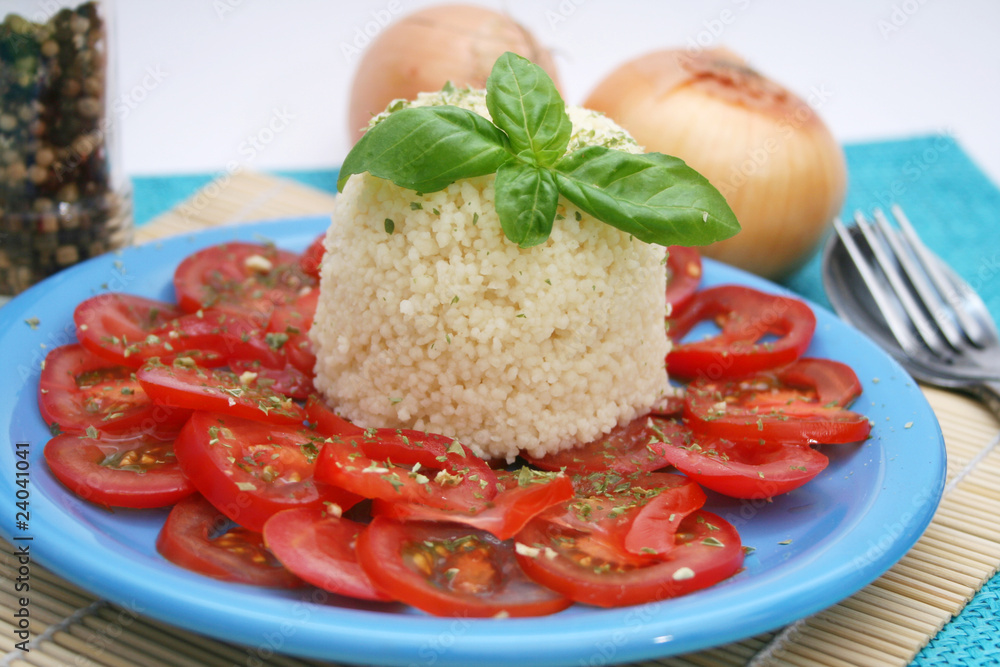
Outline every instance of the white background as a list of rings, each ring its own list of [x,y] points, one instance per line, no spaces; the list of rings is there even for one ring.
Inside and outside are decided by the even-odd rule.
[[[989,0],[847,0],[836,1],[770,0],[473,0],[480,4],[509,13],[555,53],[566,101],[580,103],[602,77],[624,61],[653,49],[724,45],[743,55],[753,66],[801,95],[820,94],[819,112],[841,142],[896,138],[935,132],[952,133],[996,182],[1000,182],[1000,2]],[[234,162],[254,170],[324,168],[338,165],[348,150],[346,111],[350,86],[358,58],[347,55],[361,35],[378,27],[377,18],[397,18],[436,1],[423,0],[118,0],[118,32],[121,68],[119,109],[126,171],[134,175],[221,171]],[[261,150],[247,151],[247,138],[259,135],[278,116],[284,117],[283,128]]]

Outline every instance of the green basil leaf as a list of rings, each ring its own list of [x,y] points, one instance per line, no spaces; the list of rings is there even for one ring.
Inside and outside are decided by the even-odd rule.
[[[508,239],[522,247],[529,247],[543,243],[550,235],[557,209],[559,194],[555,178],[551,170],[526,163],[519,160],[510,160],[499,167],[495,182],[495,207],[504,233]]]
[[[402,187],[422,192],[435,192],[460,179],[490,174],[511,157],[505,135],[488,120],[473,112],[453,106],[411,107],[393,112],[366,132],[347,155],[341,168],[337,185],[340,190],[351,175],[365,172],[389,180]]]
[[[565,153],[572,133],[572,124],[565,110],[564,102],[551,78],[541,67],[518,55],[507,52],[496,61],[486,84],[486,103],[494,123],[507,134],[514,153],[525,159],[546,167],[554,165]]]
[[[573,152],[555,165],[559,192],[582,210],[604,222],[631,234],[641,241],[663,245],[706,245],[732,236],[740,230],[740,225],[722,194],[702,176],[677,158],[658,153],[636,154],[617,151],[600,146],[591,146]]]

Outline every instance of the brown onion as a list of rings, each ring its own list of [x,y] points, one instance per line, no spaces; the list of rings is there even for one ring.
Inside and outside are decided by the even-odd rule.
[[[743,229],[733,238],[702,248],[704,254],[769,278],[785,277],[810,257],[843,203],[846,187],[846,168],[842,150],[810,104],[747,66],[742,58],[723,48],[693,53],[680,50],[656,51],[625,64],[604,78],[583,105],[606,114],[629,131],[646,150],[678,156],[706,177],[724,194]]]
[[[433,6],[404,17],[383,31],[364,53],[354,77],[351,93],[349,116],[349,129],[352,143],[360,137],[372,116],[383,111],[392,99],[413,99],[419,92],[439,91],[448,80],[455,85],[483,88],[496,59],[506,51],[517,53],[543,67],[558,84],[555,65],[549,52],[540,46],[529,32],[510,17],[483,7],[456,4]]]

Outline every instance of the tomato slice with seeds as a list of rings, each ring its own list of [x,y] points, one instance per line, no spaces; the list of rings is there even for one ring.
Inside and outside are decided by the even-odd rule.
[[[98,434],[94,437],[65,433],[51,439],[44,448],[44,457],[53,475],[78,496],[93,503],[114,507],[149,508],[169,506],[194,493],[195,488],[183,473],[174,454],[172,440],[164,440],[143,434],[117,438],[107,434]]]
[[[292,572],[303,580],[329,592],[357,599],[384,601],[393,600],[391,596],[375,587],[358,562],[355,548],[357,537],[366,525],[339,516],[329,508],[304,508],[280,511],[265,522],[263,532],[264,542],[274,555]]]
[[[762,372],[741,380],[721,381],[694,380],[687,388],[684,418],[694,433],[733,441],[774,442],[789,444],[843,444],[861,441],[869,437],[871,425],[867,417],[844,408],[860,391],[860,384],[849,366],[831,360],[807,358],[800,362],[776,372]]]
[[[674,548],[674,536],[683,518],[704,505],[706,497],[702,489],[689,478],[671,473],[638,473],[624,476],[611,472],[574,476],[575,498],[540,515],[545,520],[585,534],[587,543],[595,555],[600,554],[624,561],[663,557]]]
[[[343,488],[366,498],[419,503],[439,509],[461,509],[480,505],[497,494],[495,473],[482,461],[458,442],[446,437],[417,431],[393,429],[368,429],[361,435],[329,439],[323,447],[316,466],[315,476],[317,480]]]
[[[285,359],[286,363],[310,375],[315,371],[316,359],[308,334],[314,319],[319,297],[319,288],[314,288],[306,291],[290,303],[276,308],[268,325],[269,336]]]
[[[259,360],[229,360],[229,368],[238,378],[246,378],[255,386],[267,389],[281,395],[298,400],[304,400],[315,393],[311,374],[307,374],[291,365],[286,365],[281,368],[271,368],[264,365]]]
[[[700,439],[686,446],[675,444],[667,449],[666,456],[677,469],[704,487],[730,497],[750,499],[765,499],[786,493],[800,487],[814,478],[827,467],[829,460],[827,456],[809,446],[768,442],[749,442],[735,443],[719,439]]]
[[[230,371],[202,368],[192,365],[175,363],[168,366],[152,359],[136,372],[136,377],[143,388],[153,401],[164,406],[222,413],[244,418],[278,424],[303,424],[306,414],[291,398],[257,382],[256,374],[240,375]]]
[[[645,416],[616,427],[609,433],[590,442],[538,458],[522,455],[529,463],[544,470],[555,471],[564,470],[570,474],[609,471],[626,474],[638,471],[653,471],[669,465],[662,455],[662,442],[674,437],[675,422],[657,417]]]
[[[589,534],[537,517],[515,539],[525,547],[519,549],[517,557],[523,571],[535,581],[578,602],[603,607],[634,605],[688,594],[715,584],[733,575],[742,566],[743,550],[739,536],[734,528],[722,518],[704,510],[697,510],[683,519],[675,535],[675,546],[664,559],[652,558],[641,561],[617,558],[612,552],[593,552],[586,540]]]
[[[449,521],[466,525],[489,532],[502,541],[515,536],[532,518],[548,508],[574,497],[574,489],[569,477],[563,473],[541,472],[523,467],[517,472],[500,471],[496,473],[500,490],[493,499],[465,509],[440,509],[417,503],[376,500],[372,511],[374,515],[387,517],[400,521]]]
[[[779,369],[776,373],[779,380],[790,387],[814,390],[817,396],[817,402],[826,407],[847,407],[862,394],[862,385],[853,369],[845,364],[829,359],[804,357],[789,366]]]
[[[539,616],[561,611],[571,604],[567,598],[530,580],[518,566],[512,541],[502,541],[487,532],[447,523],[423,522],[399,522],[376,516],[357,539],[359,562],[378,587],[391,592],[404,602],[435,616],[480,617],[508,616],[513,617]]]
[[[38,404],[41,416],[54,432],[95,430],[110,433],[132,432],[166,436],[177,433],[190,414],[189,410],[170,408],[154,404],[134,376],[131,368],[115,364],[93,354],[78,343],[55,348],[47,354],[39,382]]]
[[[303,585],[302,581],[283,566],[264,546],[261,534],[235,525],[200,495],[195,494],[176,504],[169,514],[158,536],[156,543],[157,550],[164,558],[184,568],[216,579],[272,588],[295,588]]]
[[[815,314],[807,304],[798,299],[770,294],[740,285],[722,285],[698,291],[680,314],[670,320],[668,334],[675,344],[667,356],[667,368],[671,376],[684,379],[705,378],[713,380],[737,378],[792,363],[804,353],[812,339],[816,324]],[[702,340],[685,340],[685,336],[701,321],[713,321],[721,328],[718,334]]]
[[[304,507],[323,507],[325,503],[333,503],[345,510],[359,502],[359,496],[316,481],[313,474],[322,440],[310,431],[206,412],[195,412],[175,441],[175,452],[183,470],[202,495],[233,521],[250,530],[260,531],[268,518],[281,510]]]
[[[263,327],[249,315],[208,310],[187,314],[171,304],[128,294],[108,293],[89,298],[76,308],[74,315],[81,344],[96,354],[116,363],[137,368],[148,359],[156,357],[165,362],[178,358],[188,358],[205,367],[223,366],[230,358],[253,359],[272,367],[284,365],[284,357],[268,344]]]
[[[410,429],[377,428],[365,430],[364,435],[354,438],[366,455],[376,460],[386,460],[405,465],[419,465],[423,468],[448,472],[451,477],[462,477],[473,486],[479,486],[479,497],[485,500],[491,500],[497,493],[497,479],[495,473],[486,462],[457,440],[443,435]],[[456,484],[458,480],[451,479],[441,482],[445,484]]]
[[[139,354],[140,350],[150,347],[150,341],[155,341],[156,350],[149,356],[170,355],[157,334],[164,331],[172,321],[185,314],[173,304],[135,295],[116,293],[103,293],[85,300],[75,307],[73,317],[80,343],[94,354],[121,365],[138,367],[146,357]],[[220,365],[225,362],[216,355],[207,355],[202,361],[206,365]]]
[[[304,288],[316,286],[316,279],[304,273],[299,263],[299,255],[268,244],[241,242],[232,242],[209,247],[187,256],[176,268],[173,280],[178,304],[183,311],[192,312],[205,308],[214,308],[231,312],[247,313],[259,318],[262,324],[266,324],[275,308],[292,302]]]
[[[670,316],[675,317],[684,309],[697,291],[702,277],[702,264],[700,252],[695,247],[675,246],[668,246],[666,300],[671,309]]]

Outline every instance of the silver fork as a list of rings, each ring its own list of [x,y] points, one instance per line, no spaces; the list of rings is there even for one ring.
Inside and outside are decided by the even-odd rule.
[[[894,205],[891,210],[898,226],[893,225],[882,211],[874,210],[871,221],[860,212],[855,214],[855,225],[848,227],[838,219],[834,221],[836,232],[825,250],[823,271],[824,284],[831,303],[838,314],[874,339],[916,378],[931,384],[969,391],[987,402],[1000,415],[1000,334],[985,305],[972,288],[925,246],[900,208]]]

